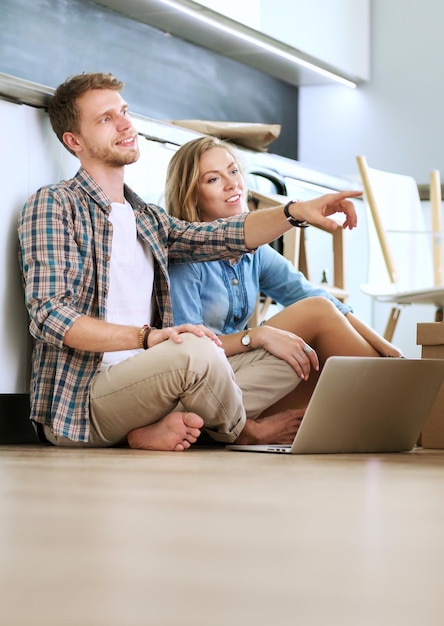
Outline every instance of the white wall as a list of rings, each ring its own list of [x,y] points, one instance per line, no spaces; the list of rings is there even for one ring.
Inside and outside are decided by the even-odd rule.
[[[368,79],[369,75],[370,0],[292,0],[262,0],[261,22],[263,32],[337,68],[352,76]]]
[[[21,284],[17,254],[17,215],[28,196],[41,186],[71,175],[75,172],[79,162],[67,152],[59,142],[50,128],[48,118],[41,110],[0,100],[0,117],[4,122],[2,130],[3,145],[7,147],[0,171],[0,183],[2,191],[2,218],[0,230],[0,291],[1,312],[0,337],[1,352],[0,365],[0,393],[24,393],[28,391],[29,383],[29,363],[31,346],[27,332],[28,321]]]
[[[444,56],[442,52],[442,25],[444,21],[444,3],[440,0],[428,0],[407,3],[403,0],[372,0],[371,77],[369,82],[353,90],[342,87],[305,87],[300,90],[300,118],[299,155],[301,160],[316,167],[341,175],[357,175],[356,154],[365,154],[370,165],[377,168],[411,175],[420,183],[427,183],[430,169],[439,169],[444,177],[444,152],[442,141],[444,126],[443,100],[444,96]],[[394,340],[409,355],[416,356],[420,352],[416,345],[416,322],[421,321],[433,321],[433,309],[426,307],[409,307],[402,313]],[[379,307],[374,316],[375,325],[380,331],[385,323],[385,308]],[[359,236],[366,236],[361,228]]]
[[[333,87],[302,87],[300,97],[300,158],[325,169],[345,173],[355,172],[354,155],[365,152],[369,161],[381,169],[397,171],[414,176],[420,182],[427,182],[429,171],[434,168],[444,171],[444,152],[440,136],[444,125],[443,103],[444,93],[444,56],[442,50],[442,24],[444,20],[444,3],[440,0],[424,0],[420,3],[406,3],[402,0],[372,0],[371,77],[369,83],[361,85],[355,90]]]

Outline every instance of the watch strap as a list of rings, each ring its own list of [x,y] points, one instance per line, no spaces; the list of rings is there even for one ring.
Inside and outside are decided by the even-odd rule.
[[[290,205],[297,202],[296,200],[290,200],[284,207],[284,214],[288,222],[294,227],[305,228],[309,226],[308,222],[305,220],[298,220],[293,218],[290,213],[289,210]]]

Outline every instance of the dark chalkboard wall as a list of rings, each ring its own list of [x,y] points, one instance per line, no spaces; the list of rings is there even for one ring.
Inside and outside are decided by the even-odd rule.
[[[200,119],[281,124],[282,129],[280,138],[271,144],[270,151],[292,158],[297,158],[297,116],[298,92],[296,88],[259,71],[200,47],[171,36],[86,0],[0,0],[0,72],[45,85],[55,87],[70,75],[85,71],[110,71],[126,82],[125,97],[132,111],[156,119]]]

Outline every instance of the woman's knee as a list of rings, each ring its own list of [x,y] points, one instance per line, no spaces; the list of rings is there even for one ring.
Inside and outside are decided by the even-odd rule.
[[[327,298],[323,296],[315,296],[303,299],[289,306],[294,309],[295,314],[299,315],[304,314],[318,320],[321,318],[328,320],[335,316],[342,315],[338,308]]]

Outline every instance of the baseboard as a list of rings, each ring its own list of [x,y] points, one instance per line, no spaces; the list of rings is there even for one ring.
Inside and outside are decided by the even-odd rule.
[[[39,442],[29,417],[30,404],[29,403],[29,394],[0,394],[0,444],[30,444]]]

